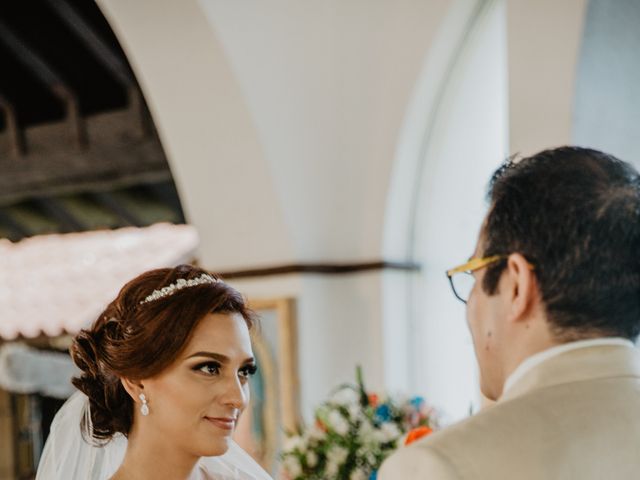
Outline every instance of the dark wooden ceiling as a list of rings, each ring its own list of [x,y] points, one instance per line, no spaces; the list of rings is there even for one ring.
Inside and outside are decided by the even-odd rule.
[[[135,77],[117,40],[95,2],[88,0],[20,0],[0,3],[0,236],[16,241],[34,235],[131,226],[143,226],[162,221],[182,223],[184,218],[171,173]]]

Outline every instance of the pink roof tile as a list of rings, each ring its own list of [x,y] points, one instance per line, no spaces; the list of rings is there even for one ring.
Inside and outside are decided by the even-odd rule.
[[[0,239],[0,338],[10,340],[20,337],[32,338],[40,335],[55,336],[65,333],[74,334],[91,323],[128,280],[149,269],[176,265],[193,260],[198,243],[198,236],[194,226],[185,225],[157,224],[146,228],[126,228],[108,231],[96,231],[58,235],[35,236],[16,243]]]

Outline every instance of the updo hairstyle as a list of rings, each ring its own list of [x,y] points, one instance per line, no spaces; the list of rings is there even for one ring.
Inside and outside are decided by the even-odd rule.
[[[116,433],[128,435],[132,426],[134,403],[119,379],[124,378],[138,380],[153,377],[161,372],[175,361],[189,341],[195,328],[203,317],[210,313],[239,313],[251,330],[255,322],[253,313],[249,310],[241,294],[222,281],[201,284],[177,290],[173,294],[142,303],[151,293],[175,283],[180,279],[187,280],[197,278],[204,274],[217,278],[204,270],[190,265],[181,265],[175,268],[156,269],[142,274],[127,283],[90,328],[82,331],[76,336],[70,350],[73,361],[83,372],[71,382],[89,398],[90,412],[90,424],[84,419],[83,432],[88,432],[96,442],[105,443]]]

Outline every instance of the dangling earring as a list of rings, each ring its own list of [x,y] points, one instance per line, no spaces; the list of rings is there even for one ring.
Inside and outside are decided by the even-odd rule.
[[[139,394],[139,398],[142,402],[142,406],[140,407],[140,411],[143,416],[148,416],[149,414],[149,409],[147,400],[143,392]]]

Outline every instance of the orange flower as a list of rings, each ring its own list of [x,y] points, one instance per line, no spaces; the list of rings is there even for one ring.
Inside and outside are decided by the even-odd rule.
[[[370,406],[375,407],[378,405],[379,399],[378,395],[374,393],[370,394],[369,394],[368,398],[369,404]]]
[[[316,419],[316,426],[321,430],[325,432],[328,430],[326,426],[320,419]]]
[[[433,433],[433,430],[427,426],[423,426],[414,429],[409,432],[405,441],[405,446],[410,444],[420,439],[421,438]]]

